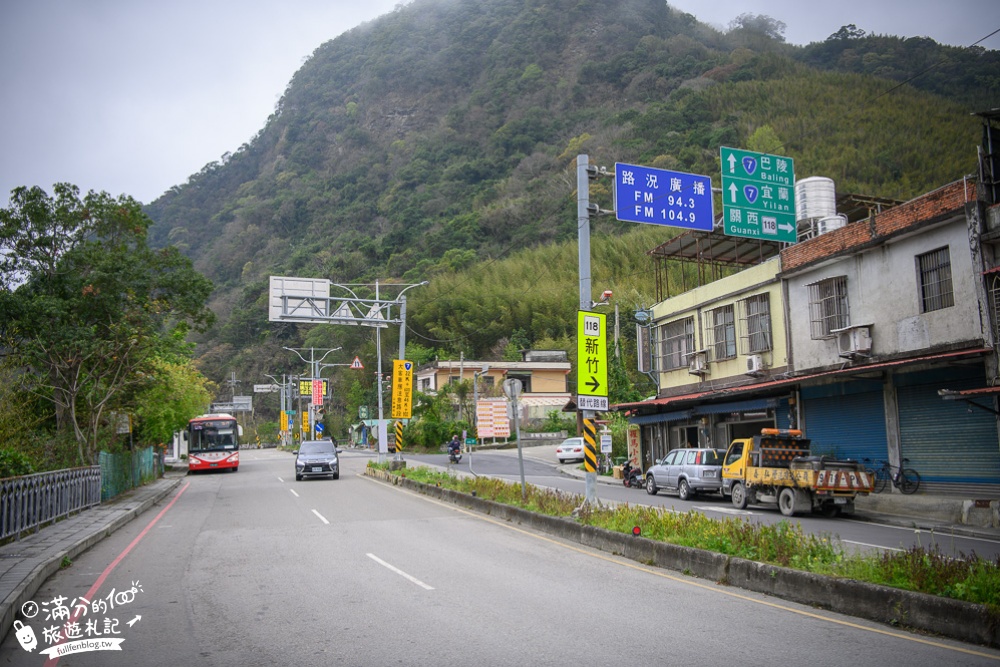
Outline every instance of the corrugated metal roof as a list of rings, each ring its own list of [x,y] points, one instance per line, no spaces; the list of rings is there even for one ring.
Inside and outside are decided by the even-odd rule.
[[[977,356],[992,352],[992,348],[975,348],[958,351],[856,366],[794,377],[786,378],[725,389],[705,391],[632,403],[615,404],[610,407],[614,410],[648,408],[681,407],[681,404],[703,400],[710,401],[754,393],[765,393],[772,390],[820,378],[829,377],[918,363],[965,356]]]
[[[722,233],[689,231],[679,235],[649,251],[648,255],[673,259],[682,259],[737,266],[756,265],[778,255],[782,246],[781,243],[726,235]]]

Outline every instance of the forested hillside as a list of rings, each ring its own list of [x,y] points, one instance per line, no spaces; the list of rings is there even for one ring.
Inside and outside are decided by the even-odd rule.
[[[822,174],[836,179],[839,191],[906,199],[972,172],[980,128],[970,112],[996,92],[997,54],[829,28],[831,40],[802,48],[785,44],[771,22],[745,16],[723,34],[656,0],[418,0],[321,45],[293,77],[269,122],[250,142],[207,167],[148,206],[154,245],[178,244],[217,285],[212,304],[221,322],[198,342],[202,368],[217,381],[234,369],[250,383],[294,365],[281,346],[343,346],[346,354],[372,351],[371,331],[347,327],[312,327],[267,323],[266,301],[268,275],[322,276],[338,283],[432,282],[408,293],[414,354],[489,357],[517,345],[558,345],[570,336],[576,304],[575,156],[587,152],[595,165],[628,162],[711,175],[717,185],[719,146],[747,147],[792,156],[798,178]],[[653,274],[646,251],[670,236],[670,229],[640,229],[602,216],[594,220],[594,289],[612,287],[626,312],[653,299]],[[942,64],[932,76],[915,76],[937,57],[961,63],[961,78]],[[611,182],[594,181],[592,196],[604,209],[612,206]]]

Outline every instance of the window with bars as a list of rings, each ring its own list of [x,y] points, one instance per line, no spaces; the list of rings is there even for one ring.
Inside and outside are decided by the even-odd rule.
[[[658,329],[656,337],[657,338],[655,368],[667,371],[687,366],[690,353],[694,351],[694,318],[691,317],[661,325]]]
[[[917,256],[917,268],[920,286],[921,306],[921,312],[928,312],[954,306],[954,298],[952,284],[950,256],[948,247],[945,247]]]
[[[707,348],[711,351],[713,360],[722,360],[736,357],[736,337],[734,308],[731,304],[707,311],[704,316],[705,320],[704,327]]]
[[[810,327],[812,339],[822,339],[832,336],[832,331],[850,326],[849,318],[847,284],[847,276],[839,276],[808,285],[810,306]]]
[[[754,354],[773,350],[770,316],[769,293],[764,293],[741,300],[737,303],[740,329],[740,337],[741,353],[746,354]]]

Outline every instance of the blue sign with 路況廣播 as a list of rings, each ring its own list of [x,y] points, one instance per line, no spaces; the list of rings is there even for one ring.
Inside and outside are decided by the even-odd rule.
[[[615,164],[615,210],[617,219],[623,221],[671,226],[703,231],[712,231],[714,223],[714,218],[711,181],[708,176],[699,175],[620,163]]]

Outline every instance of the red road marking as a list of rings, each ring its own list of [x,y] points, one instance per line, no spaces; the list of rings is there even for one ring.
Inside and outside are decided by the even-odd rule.
[[[133,548],[174,504],[189,486],[191,482],[186,482],[170,502],[166,505],[116,558],[109,564],[84,596],[85,600],[91,600],[93,595],[97,592],[110,574]],[[59,656],[46,660],[44,666],[53,667],[58,664]],[[67,624],[76,622],[81,615],[75,612]]]

